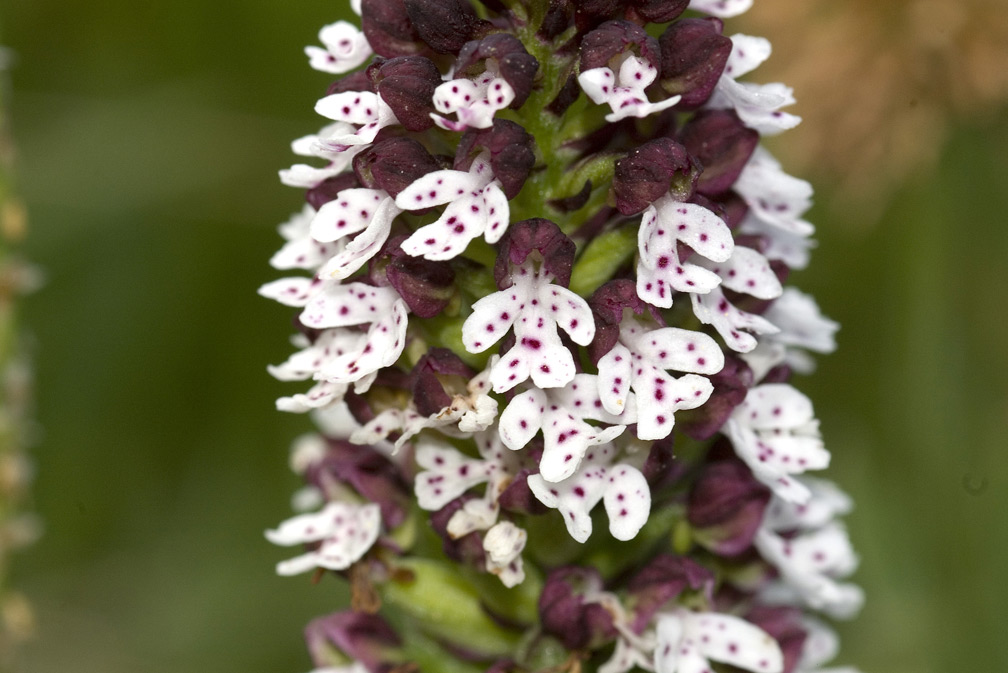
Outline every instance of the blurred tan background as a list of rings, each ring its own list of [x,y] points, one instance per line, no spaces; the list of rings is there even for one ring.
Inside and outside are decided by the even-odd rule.
[[[296,482],[286,469],[287,446],[308,420],[272,412],[273,399],[286,389],[266,376],[265,365],[287,356],[288,315],[254,293],[273,274],[266,261],[280,242],[274,226],[299,206],[300,194],[279,184],[275,171],[291,163],[288,141],[321,126],[311,109],[329,81],[308,68],[300,47],[314,42],[318,27],[341,16],[340,2],[244,3],[6,0],[0,8],[0,41],[12,48],[10,111],[17,144],[19,189],[28,204],[31,230],[25,249],[47,274],[47,286],[23,304],[33,337],[38,389],[35,508],[45,520],[45,537],[15,559],[12,581],[34,602],[38,629],[22,653],[26,671],[284,673],[310,669],[299,632],[308,619],[332,608],[341,593],[336,583],[274,577],[272,565],[284,555],[260,534],[285,516]],[[771,144],[791,171],[817,184],[818,248],[809,269],[792,277],[842,326],[839,352],[822,360],[819,372],[796,383],[814,399],[835,464],[831,474],[855,496],[859,508],[849,520],[869,601],[860,619],[845,627],[843,660],[869,673],[1008,671],[1008,596],[1002,575],[1008,568],[1008,356],[1005,348],[1008,242],[1007,12],[1004,2],[760,0],[746,21],[731,21],[728,29],[770,36],[776,52],[751,78],[793,84],[804,124]]]

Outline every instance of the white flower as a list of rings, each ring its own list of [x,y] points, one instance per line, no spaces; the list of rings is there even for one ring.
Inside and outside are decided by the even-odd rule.
[[[818,620],[806,616],[802,621],[802,625],[806,632],[806,638],[804,642],[799,660],[793,673],[861,673],[857,669],[850,667],[838,667],[822,668],[823,664],[834,659],[839,650],[839,639],[834,631]]]
[[[839,327],[838,323],[822,315],[814,299],[794,288],[784,288],[782,295],[770,305],[763,315],[781,331],[761,338],[756,349],[742,356],[753,371],[755,380],[759,380],[772,368],[783,363],[799,373],[810,373],[815,367],[814,361],[806,351],[828,353],[836,349],[835,334]]]
[[[506,108],[514,99],[515,93],[511,85],[497,72],[492,60],[488,58],[486,70],[473,81],[467,78],[453,79],[445,82],[436,88],[433,97],[434,106],[441,114],[431,113],[431,117],[440,128],[452,131],[464,131],[468,128],[486,129],[492,127],[494,115],[497,111]],[[457,121],[452,120],[444,115],[456,114]]]
[[[294,575],[317,567],[335,570],[345,569],[364,555],[376,541],[381,527],[380,507],[376,504],[355,505],[343,502],[330,502],[321,512],[299,515],[285,521],[276,529],[266,531],[265,535],[270,542],[286,546],[317,542],[321,543],[317,549],[278,564],[277,573],[281,575]]]
[[[527,532],[507,520],[496,524],[485,533],[483,540],[483,546],[486,553],[486,567],[487,571],[498,576],[503,584],[507,587],[514,587],[521,583],[525,577],[521,555],[527,541]]]
[[[480,457],[476,458],[467,456],[445,443],[424,438],[417,442],[415,457],[417,465],[423,469],[414,478],[414,488],[419,506],[423,509],[431,511],[440,509],[478,484],[486,483],[485,499],[495,508],[498,497],[509,484],[518,468],[518,457],[503,447],[495,431],[477,433],[475,437]]]
[[[705,294],[691,294],[694,315],[703,323],[712,325],[723,339],[728,347],[735,351],[745,353],[757,347],[757,339],[747,332],[758,334],[773,334],[779,329],[761,316],[743,311],[729,302],[720,288],[716,288]]]
[[[610,442],[590,448],[576,470],[570,477],[558,482],[547,481],[542,474],[529,475],[527,482],[529,487],[538,500],[550,508],[558,509],[572,538],[582,543],[590,537],[592,530],[591,510],[602,500],[609,520],[609,531],[616,539],[626,541],[634,538],[649,517],[651,501],[650,489],[645,478],[637,468],[623,463],[610,465],[617,452]]]
[[[497,415],[498,402],[490,396],[489,372],[500,356],[493,356],[485,369],[466,384],[466,394],[455,394],[450,404],[430,416],[422,416],[416,410],[416,406],[412,398],[404,409],[391,408],[383,411],[351,435],[350,441],[359,444],[373,444],[385,438],[390,434],[397,431],[401,433],[394,446],[398,449],[411,438],[426,428],[436,428],[445,433],[460,436],[485,430],[492,425]]]
[[[346,133],[331,135],[320,142],[331,151],[340,151],[354,146],[370,144],[382,128],[400,123],[392,109],[378,94],[365,91],[347,91],[328,95],[317,102],[315,108],[316,113],[333,120],[351,125]]]
[[[731,37],[733,48],[722,74],[706,106],[715,109],[734,109],[745,125],[756,130],[763,136],[773,135],[794,127],[801,121],[800,117],[781,112],[780,108],[795,103],[791,88],[779,83],[764,84],[744,83],[737,82],[736,78],[749,73],[769,57],[771,50],[770,42],[763,38],[736,34]]]
[[[792,476],[810,470],[823,469],[829,465],[830,454],[823,446],[811,402],[806,396],[787,384],[764,384],[750,389],[744,401],[733,412],[722,430],[733,443],[737,455],[748,465],[757,479],[767,485],[778,497],[789,502],[807,503],[811,496],[811,490]]]
[[[680,261],[678,249],[681,242],[701,256],[716,262],[724,262],[731,256],[734,246],[732,235],[726,224],[714,213],[698,205],[675,201],[669,194],[658,199],[644,211],[638,237],[637,293],[642,300],[657,307],[668,308],[672,306],[672,292],[706,293],[712,291],[721,281],[715,273],[695,264]]]
[[[705,334],[671,327],[649,329],[627,312],[620,325],[619,341],[598,363],[598,389],[604,409],[613,414],[622,414],[631,388],[636,395],[637,435],[639,439],[654,440],[666,438],[673,428],[675,410],[696,408],[707,401],[714,389],[707,378],[693,373],[676,378],[666,373],[668,369],[714,375],[724,366],[724,355],[712,338]]]
[[[483,540],[487,571],[498,576],[506,587],[516,586],[525,579],[521,555],[528,534],[509,521],[497,522],[499,511],[498,498],[511,483],[519,467],[519,458],[502,445],[497,432],[480,432],[475,436],[480,458],[468,457],[446,444],[427,440],[418,441],[415,457],[418,466],[424,469],[415,476],[414,488],[419,506],[427,510],[438,510],[476,485],[487,483],[483,498],[469,500],[452,515],[447,525],[447,533],[456,539],[478,530],[487,530]]]
[[[319,272],[322,277],[344,279],[358,270],[378,252],[390,234],[393,220],[402,212],[390,195],[383,190],[360,188],[352,188],[339,192],[336,198],[322,205],[310,224],[310,235],[316,240],[322,242],[338,241],[354,234],[358,234],[326,263]]]
[[[403,210],[420,210],[447,203],[447,207],[437,221],[419,228],[402,244],[402,249],[411,255],[433,260],[451,259],[464,252],[470,241],[482,234],[488,243],[496,243],[506,231],[509,223],[509,210],[508,199],[501,189],[501,183],[494,178],[489,162],[489,153],[483,153],[474,160],[469,171],[441,170],[426,174],[400,192],[395,201],[397,207]]]
[[[637,421],[632,397],[621,416],[611,414],[604,409],[598,392],[598,377],[588,374],[577,374],[565,388],[544,390],[531,388],[513,398],[500,417],[499,430],[502,441],[512,450],[522,449],[542,428],[544,439],[543,453],[540,463],[540,476],[548,482],[558,482],[568,478],[575,472],[589,447],[609,442],[625,430],[626,425]],[[608,425],[591,426],[585,419],[601,421]]]
[[[365,62],[373,52],[364,34],[352,24],[345,21],[337,21],[322,28],[319,33],[319,39],[325,48],[310,46],[305,47],[305,53],[309,58],[310,66],[314,69],[332,74],[341,74],[352,70]]]
[[[301,211],[293,215],[289,220],[278,227],[279,232],[286,242],[270,259],[270,265],[279,270],[300,269],[315,271],[326,261],[341,249],[341,243],[324,243],[316,240],[310,236],[310,225],[316,213],[311,205],[305,204]]]
[[[347,148],[333,142],[333,138],[339,138],[356,133],[356,129],[353,125],[343,122],[336,122],[326,126],[317,134],[306,135],[293,141],[291,145],[292,151],[299,156],[314,157],[327,160],[328,164],[321,167],[300,163],[279,171],[280,180],[285,185],[303,188],[313,188],[325,180],[345,172],[351,167],[354,156],[365,148],[363,144]]]
[[[353,383],[357,392],[364,392],[370,387],[378,370],[391,365],[399,358],[405,345],[408,309],[400,298],[393,302],[389,311],[366,325],[366,332],[358,327],[335,327],[323,330],[312,343],[299,334],[294,343],[303,348],[280,365],[267,368],[274,377],[286,381],[313,378],[320,381],[307,395],[278,399],[278,409],[292,411],[305,411],[341,400],[347,385]]]
[[[682,96],[673,96],[657,103],[650,103],[644,90],[657,78],[658,70],[650,62],[631,53],[625,53],[620,58],[617,73],[608,67],[595,68],[582,72],[578,77],[579,84],[589,98],[597,104],[608,104],[613,112],[606,115],[606,120],[612,123],[627,117],[642,118],[659,111],[669,108],[679,102]]]
[[[703,12],[721,18],[730,18],[741,14],[749,10],[753,4],[753,0],[690,0],[689,9]]]
[[[757,673],[780,673],[783,669],[783,655],[777,642],[763,630],[738,617],[717,613],[695,613],[680,609],[670,614],[661,614],[657,619],[654,664],[656,673],[697,673],[711,670],[710,659]]]
[[[572,354],[561,342],[557,329],[562,327],[576,344],[587,345],[594,338],[595,326],[591,311],[584,299],[566,288],[550,283],[554,277],[543,268],[538,270],[530,259],[512,272],[513,286],[478,300],[472,307],[473,311],[463,324],[461,340],[470,353],[482,352],[505,336],[509,328],[514,327],[515,344],[492,369],[491,380],[494,392],[503,393],[529,378],[540,388],[561,387],[574,378],[575,368]]]
[[[801,217],[811,207],[813,190],[810,183],[784,173],[779,162],[764,148],[758,147],[743,168],[733,187],[749,207],[749,216],[763,225],[757,233],[776,230],[804,239],[814,233],[814,226]],[[775,242],[771,235],[771,243]]]
[[[728,346],[737,352],[749,352],[757,346],[757,339],[741,330],[762,334],[775,334],[779,328],[763,317],[740,310],[728,301],[722,290],[724,288],[764,300],[775,299],[781,295],[782,287],[776,275],[771,268],[767,259],[757,251],[744,246],[735,246],[730,258],[720,263],[700,260],[699,264],[716,274],[720,280],[720,285],[708,293],[691,295],[695,315],[705,324],[711,324],[723,338]]]
[[[754,539],[754,544],[764,558],[779,570],[779,580],[763,589],[762,596],[767,602],[799,603],[824,612],[836,618],[849,617],[859,610],[863,602],[863,592],[858,586],[837,581],[853,573],[859,563],[845,528],[836,518],[849,512],[852,506],[849,497],[830,482],[803,477],[801,482],[811,495],[808,501],[801,504],[787,501],[776,495],[768,506],[764,520]]]

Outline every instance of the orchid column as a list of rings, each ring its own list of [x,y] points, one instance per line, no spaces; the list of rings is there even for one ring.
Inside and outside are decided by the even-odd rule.
[[[790,383],[792,373],[812,370],[811,352],[831,352],[836,324],[822,316],[812,298],[786,285],[788,272],[807,265],[813,227],[802,218],[812,197],[809,184],[786,174],[759,140],[797,125],[789,87],[743,81],[771,52],[766,39],[725,32],[725,20],[746,10],[752,0],[587,1],[559,0],[364,0],[353,5],[361,27],[341,21],[321,29],[322,46],[306,48],[312,67],[339,76],[315,106],[327,125],[294,143],[293,150],[311,161],[280,172],[283,183],[306,190],[306,206],[280,228],[286,243],[270,262],[297,274],[265,285],[261,294],[298,309],[294,354],[270,371],[282,380],[311,382],[276,405],[283,411],[311,412],[319,431],[296,441],[290,464],[308,483],[294,501],[301,513],[266,533],[275,544],[302,546],[302,553],[277,565],[279,574],[336,574],[351,583],[351,606],[310,623],[305,634],[316,668],[327,673],[413,671],[701,673],[730,666],[760,673],[817,672],[837,651],[836,638],[816,613],[837,619],[854,614],[862,600],[860,589],[843,581],[857,563],[840,519],[852,505],[834,484],[804,475],[829,464],[810,401]]]

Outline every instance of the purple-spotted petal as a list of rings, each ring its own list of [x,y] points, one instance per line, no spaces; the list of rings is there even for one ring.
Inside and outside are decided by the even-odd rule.
[[[391,287],[376,287],[359,283],[340,284],[336,283],[324,283],[311,298],[299,318],[303,325],[316,329],[364,324],[373,322],[389,313],[396,302],[401,301],[397,292]]]
[[[445,210],[439,219],[418,229],[402,243],[402,248],[407,254],[435,261],[452,259],[464,252],[471,240],[482,234],[486,224],[486,208],[482,193],[478,191],[458,196]]]
[[[646,480],[639,470],[628,465],[618,464],[608,470],[608,484],[603,498],[605,507],[609,520],[609,530],[615,539],[625,541],[634,538],[646,522],[650,514],[651,500],[650,490]]]
[[[636,376],[633,384],[637,405],[637,435],[639,439],[650,440],[663,439],[670,434],[674,424],[674,411],[696,408],[708,400],[713,390],[713,386],[707,378],[692,374],[687,374],[677,379],[658,369],[652,369],[651,376]]]
[[[396,205],[403,210],[418,210],[455,201],[464,195],[481,190],[489,181],[489,177],[474,173],[447,169],[426,174],[401,191],[396,198]]]
[[[265,284],[259,288],[258,293],[262,296],[279,302],[287,306],[298,307],[304,306],[318,288],[319,284],[316,279],[299,277],[281,279]]]
[[[499,420],[499,431],[501,440],[510,450],[517,450],[523,448],[535,435],[541,427],[547,402],[545,392],[532,388],[514,397],[502,413]]]
[[[266,531],[266,538],[275,544],[286,546],[319,541],[323,542],[318,549],[278,564],[277,573],[283,575],[292,575],[318,567],[339,570],[347,567],[361,557],[376,541],[381,526],[380,509],[377,504],[357,505],[340,502],[331,502],[320,512],[297,516],[284,522],[276,529]]]
[[[502,190],[500,182],[496,180],[484,188],[483,192],[484,206],[486,217],[486,223],[484,229],[484,237],[487,242],[492,244],[498,242],[508,228],[510,215],[510,209],[508,199]]]
[[[483,297],[472,306],[472,312],[462,326],[462,342],[469,353],[478,353],[484,351],[502,338],[511,327],[518,315],[520,308],[530,299],[523,290],[524,288],[513,287],[507,290]]]
[[[772,50],[771,43],[766,38],[736,34],[730,37],[733,47],[724,70],[724,74],[729,77],[734,78],[747,74],[756,68],[769,58]]]
[[[392,222],[401,211],[391,197],[386,197],[377,206],[366,228],[347,244],[344,250],[333,256],[322,268],[319,273],[321,277],[343,279],[353,274],[379,252],[391,232]]]
[[[424,469],[415,476],[414,487],[418,504],[423,509],[431,511],[440,509],[475,485],[485,482],[488,477],[486,468],[480,460],[469,458],[452,447],[431,442],[420,442],[417,447],[415,457],[417,466]]]
[[[630,394],[631,372],[632,365],[630,352],[624,345],[617,343],[598,363],[598,390],[600,399],[605,410],[613,414],[619,414],[623,412]]]
[[[721,286],[739,293],[746,294],[764,300],[774,299],[780,296],[783,289],[777,276],[764,256],[752,248],[736,245],[729,259],[721,263],[705,262],[699,263],[719,275],[721,279]]]
[[[783,669],[783,658],[778,643],[763,630],[740,618],[729,615],[710,613],[684,615],[684,642],[691,638],[696,644],[697,652],[706,659],[711,659],[757,673],[780,673]]]
[[[723,220],[711,211],[695,204],[677,202],[670,198],[665,198],[655,203],[659,225],[670,228],[670,235],[688,246],[699,255],[715,262],[723,261],[729,258],[733,249],[733,241],[731,234]]]
[[[365,62],[373,53],[363,33],[353,25],[345,21],[337,21],[322,28],[319,33],[319,39],[325,45],[324,49],[312,46],[305,47],[305,53],[309,58],[311,68],[332,74],[341,74],[352,70]]]
[[[357,188],[340,191],[335,199],[323,204],[312,220],[309,231],[312,238],[321,242],[331,242],[364,230],[372,220],[377,210],[387,195],[380,190]]]
[[[669,327],[665,327],[641,333],[634,338],[624,338],[625,342],[632,345],[634,352],[655,367],[664,370],[672,370],[702,374],[716,374],[724,367],[724,355],[717,343],[709,336],[700,332]]]
[[[744,353],[754,350],[758,340],[748,332],[758,334],[773,334],[779,331],[778,328],[760,316],[740,310],[730,303],[718,287],[705,294],[692,294],[693,312],[702,323],[712,325],[733,351]]]

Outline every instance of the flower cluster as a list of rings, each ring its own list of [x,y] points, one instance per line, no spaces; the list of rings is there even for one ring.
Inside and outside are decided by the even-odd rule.
[[[318,671],[654,671],[662,673],[711,671],[715,661],[758,673],[812,673],[834,653],[833,633],[809,612],[848,617],[862,602],[859,588],[845,581],[857,562],[840,519],[850,501],[830,483],[804,475],[829,464],[810,401],[789,383],[792,373],[812,369],[811,353],[832,351],[836,324],[821,315],[813,299],[786,284],[789,270],[807,265],[813,228],[802,217],[810,205],[811,186],[785,173],[759,140],[797,125],[790,88],[746,79],[771,51],[764,38],[724,34],[724,20],[748,9],[748,0],[483,0],[363,0],[353,6],[361,22],[327,25],[307,52],[313,68],[340,76],[315,106],[327,125],[293,144],[294,153],[313,159],[280,172],[283,183],[305,189],[307,205],[279,230],[285,241],[271,265],[297,274],[266,284],[260,293],[298,310],[294,354],[269,371],[280,380],[311,382],[277,404],[282,411],[312,412],[320,432],[297,441],[291,464],[308,484],[295,501],[301,513],[266,533],[272,543],[304,546],[303,554],[278,564],[279,574],[332,571],[351,582],[352,606],[309,625],[308,642]]]

